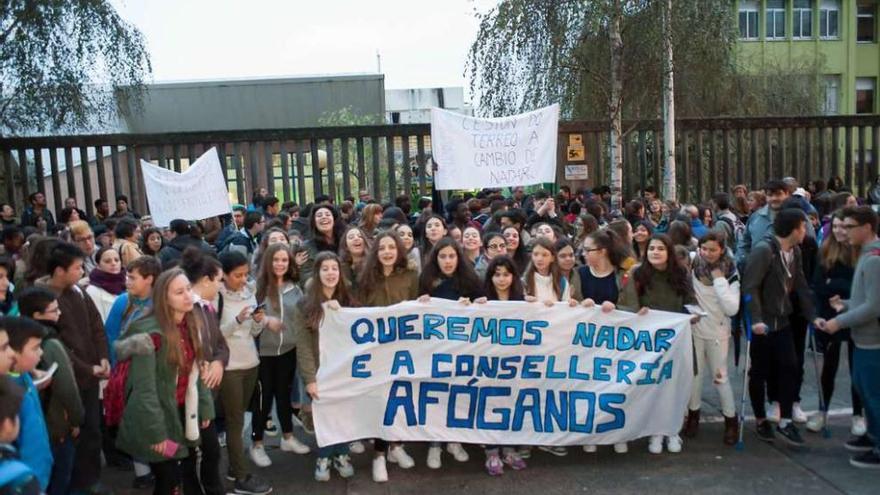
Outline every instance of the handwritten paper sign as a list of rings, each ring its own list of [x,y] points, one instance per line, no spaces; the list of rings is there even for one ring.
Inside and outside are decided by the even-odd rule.
[[[228,196],[228,191],[216,149],[212,148],[201,156],[185,171],[180,173],[157,166],[141,159],[141,166],[149,209],[156,226],[168,226],[173,219],[198,220],[232,212]]]
[[[555,182],[559,105],[555,104],[535,111],[509,117],[482,119],[467,116],[437,108],[432,108],[431,119],[431,132],[433,159],[437,166],[435,173],[435,187],[440,190],[509,187],[549,182]]]
[[[429,303],[410,301],[387,307],[327,310],[319,332],[320,364],[317,377],[318,399],[313,403],[318,445],[325,446],[369,438],[403,441],[457,441],[476,444],[539,445],[613,444],[655,434],[677,435],[689,398],[693,377],[690,315],[653,311],[644,316],[618,311],[610,313],[559,303],[551,308],[539,303],[495,302],[468,305],[433,298]]]

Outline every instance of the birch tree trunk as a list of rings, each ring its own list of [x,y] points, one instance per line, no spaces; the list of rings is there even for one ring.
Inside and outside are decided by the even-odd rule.
[[[612,7],[613,11],[610,25],[611,85],[609,100],[610,137],[609,142],[609,151],[611,170],[611,209],[622,207],[622,179],[623,175],[622,154],[622,104],[623,82],[622,78],[623,70],[623,41],[621,35],[621,19],[623,15],[621,0],[614,0]]]
[[[674,67],[673,63],[672,16],[671,12],[672,6],[672,0],[665,0],[663,10],[663,41],[665,57],[664,78],[664,155],[664,198],[670,200],[677,200],[675,145],[675,118],[674,95]]]

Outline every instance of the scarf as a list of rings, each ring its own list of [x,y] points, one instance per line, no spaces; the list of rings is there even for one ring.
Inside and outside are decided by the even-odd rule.
[[[699,253],[693,258],[692,267],[694,275],[699,281],[705,285],[709,286],[713,285],[713,279],[711,272],[716,269],[720,269],[724,275],[728,280],[733,274],[735,270],[735,264],[733,259],[725,252],[717,262],[713,263],[708,263]]]
[[[104,271],[99,268],[94,268],[89,274],[89,283],[103,289],[113,295],[118,295],[122,293],[126,290],[125,285],[126,275],[125,270],[121,270],[118,274],[113,274]]]

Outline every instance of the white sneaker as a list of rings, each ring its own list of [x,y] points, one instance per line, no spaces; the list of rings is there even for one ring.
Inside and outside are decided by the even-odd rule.
[[[767,410],[767,415],[766,419],[771,422],[777,423],[781,420],[781,415],[780,406],[778,402],[771,402],[770,406]]]
[[[582,450],[586,453],[596,453],[597,451],[597,446],[595,445],[584,445]]]
[[[253,446],[249,449],[249,453],[252,461],[259,467],[264,468],[269,466],[273,463],[266,453],[264,448],[261,444],[257,446]]]
[[[650,438],[648,448],[649,453],[654,454],[661,454],[663,450],[663,443],[664,437],[661,435],[652,435]]]
[[[792,419],[795,423],[799,423],[801,424],[806,423],[808,419],[806,413],[802,409],[800,403],[793,403],[792,412]]]
[[[852,435],[857,437],[861,437],[867,434],[867,430],[866,421],[864,416],[853,416],[851,430]]]
[[[469,455],[459,442],[451,442],[447,444],[447,452],[453,455],[454,459],[459,462],[463,463],[469,461]]]
[[[388,481],[388,477],[386,463],[386,459],[384,455],[379,455],[374,458],[372,464],[372,475],[374,482],[379,483],[383,483]]]
[[[306,445],[298,440],[295,436],[290,436],[290,437],[282,439],[280,443],[280,450],[287,452],[293,452],[297,454],[307,454],[310,452],[310,448]]]
[[[361,454],[365,452],[365,447],[362,441],[356,441],[351,443],[350,442],[349,448],[350,452],[354,454]]]
[[[682,449],[682,441],[679,435],[675,435],[673,436],[667,437],[667,448],[668,452],[673,453],[680,453]]]
[[[624,454],[628,452],[628,443],[626,442],[621,442],[619,443],[615,443],[613,446],[614,452],[618,454]]]
[[[319,482],[324,482],[329,481],[330,477],[330,459],[326,458],[318,458],[316,462],[316,466],[314,476],[315,480]]]
[[[388,462],[395,463],[399,465],[402,469],[409,469],[415,466],[414,459],[407,453],[402,445],[390,447],[387,457]]]
[[[442,466],[441,458],[442,450],[440,446],[430,446],[428,451],[427,460],[427,466],[431,469],[438,469]]]
[[[344,455],[339,455],[333,458],[332,464],[342,478],[351,478],[354,474],[354,469],[350,462],[350,457],[346,454],[342,454]]]
[[[816,433],[820,432],[824,426],[824,415],[820,412],[810,417],[806,424],[806,429],[811,432]]]

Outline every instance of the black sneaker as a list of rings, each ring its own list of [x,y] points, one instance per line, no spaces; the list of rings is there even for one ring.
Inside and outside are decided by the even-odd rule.
[[[238,494],[253,495],[264,495],[272,492],[272,487],[267,483],[259,479],[252,475],[248,475],[247,477],[241,480],[236,480],[234,484],[234,493]]]
[[[141,476],[137,476],[135,477],[132,485],[134,489],[145,489],[152,488],[155,481],[155,476],[151,473]]]
[[[853,437],[845,443],[845,448],[850,451],[859,453],[871,451],[873,449],[874,445],[872,441],[865,435],[861,435],[863,436]]]
[[[759,439],[768,442],[772,443],[775,439],[775,435],[772,424],[767,420],[758,423],[756,429],[756,433]]]
[[[858,454],[854,456],[850,459],[850,464],[855,467],[869,469],[880,469],[880,456],[872,450]]]
[[[789,422],[784,428],[779,426],[776,427],[776,432],[780,434],[783,440],[790,445],[795,446],[803,446],[805,443],[797,428],[793,422]]]

